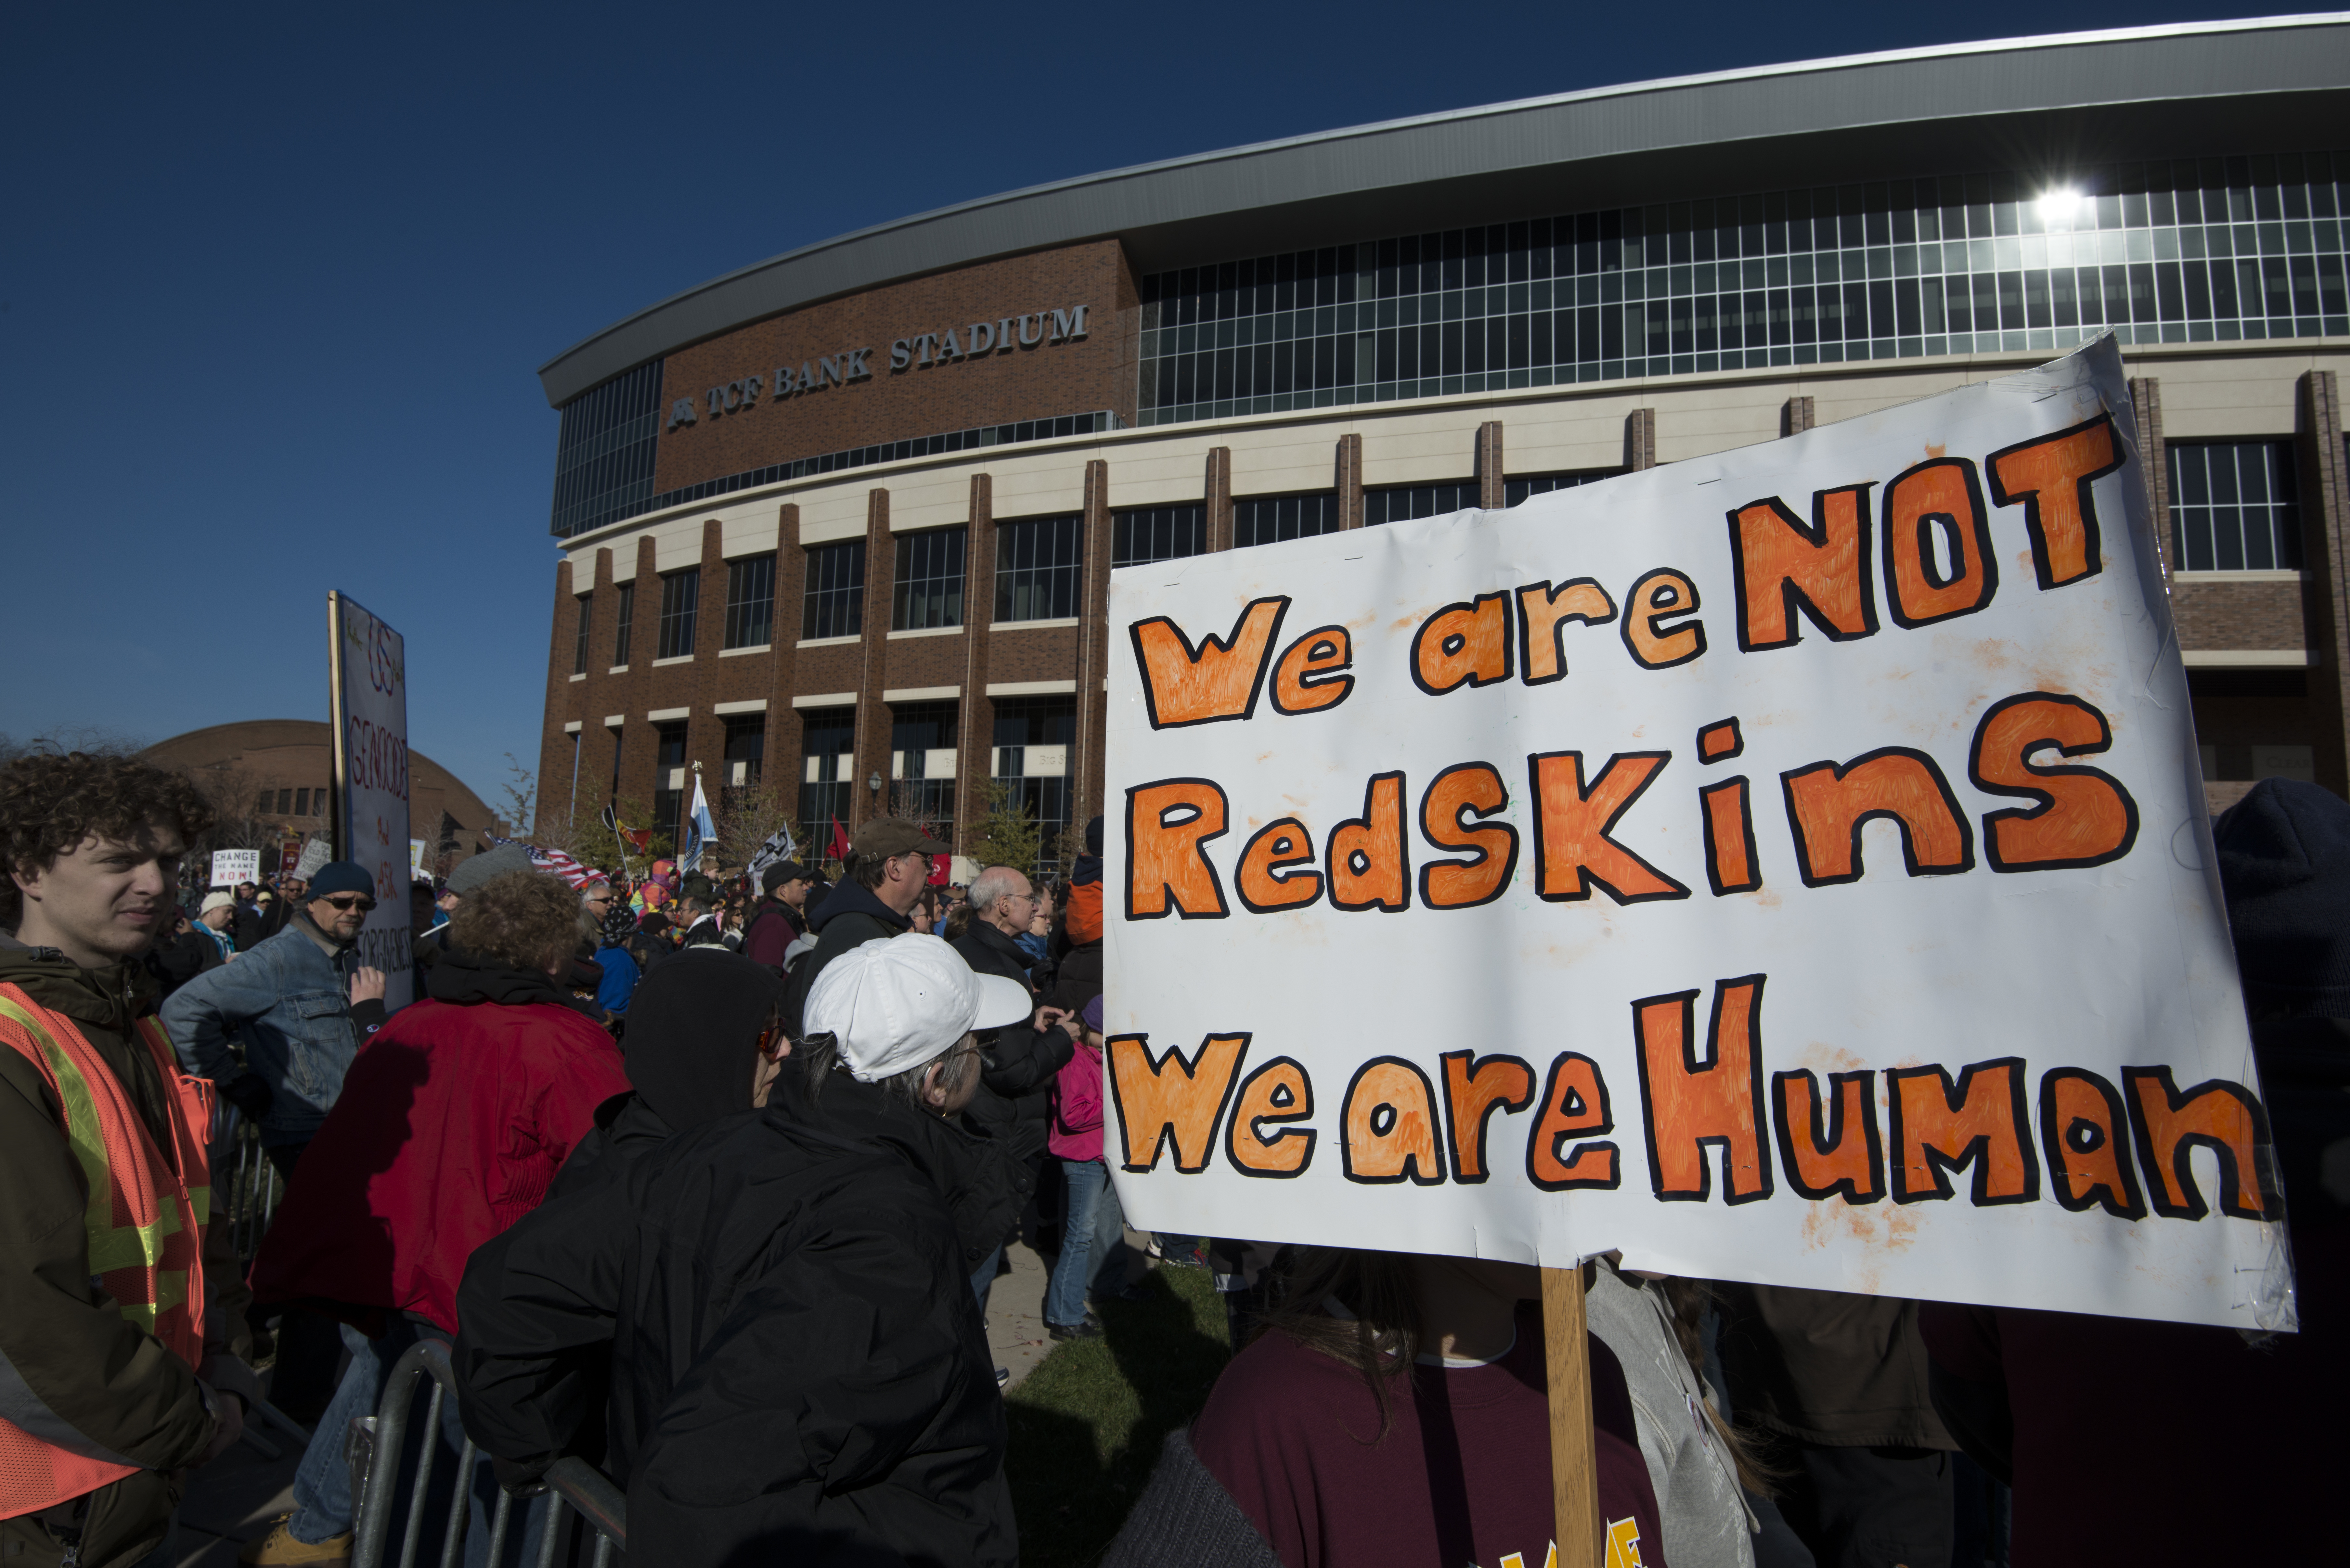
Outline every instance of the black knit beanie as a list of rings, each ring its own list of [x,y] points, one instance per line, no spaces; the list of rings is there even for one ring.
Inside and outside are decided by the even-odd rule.
[[[2247,1002],[2254,1010],[2350,1019],[2350,804],[2314,784],[2271,777],[2259,783],[2213,826],[2220,870]]]

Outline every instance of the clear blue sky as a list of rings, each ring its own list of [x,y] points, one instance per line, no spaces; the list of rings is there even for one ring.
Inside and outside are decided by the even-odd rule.
[[[2264,13],[2210,5],[1990,3],[1973,7],[1471,5],[737,5],[312,7],[33,6],[14,13],[0,67],[7,218],[0,227],[0,438],[9,672],[0,688],[0,730],[22,738],[78,728],[143,741],[243,718],[326,716],[324,595],[339,587],[406,633],[412,743],[494,800],[508,752],[533,762],[543,701],[556,554],[546,531],[556,426],[534,372],[550,356],[620,317],[720,273],[852,228],[1038,182],[1292,134],[1597,85],[1828,55],[2044,32]]]

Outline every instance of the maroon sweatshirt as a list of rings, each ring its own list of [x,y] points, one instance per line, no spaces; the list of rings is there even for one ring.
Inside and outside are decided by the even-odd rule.
[[[1383,1438],[1378,1405],[1362,1374],[1275,1331],[1261,1336],[1226,1367],[1191,1432],[1198,1459],[1235,1500],[1288,1568],[1544,1568],[1555,1532],[1542,1328],[1538,1309],[1519,1314],[1517,1344],[1497,1363],[1463,1369],[1421,1366],[1392,1386],[1393,1423]],[[1620,1367],[1605,1345],[1590,1338],[1600,1501],[1609,1534],[1608,1568],[1659,1568],[1663,1563],[1656,1501],[1638,1444],[1631,1405]]]

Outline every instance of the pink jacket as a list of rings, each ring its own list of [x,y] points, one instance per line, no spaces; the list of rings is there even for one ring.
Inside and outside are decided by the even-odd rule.
[[[1101,1051],[1079,1038],[1071,1059],[1061,1069],[1055,1083],[1052,1123],[1048,1130],[1048,1150],[1056,1158],[1071,1160],[1100,1160],[1103,1153],[1104,1102],[1104,1064]]]

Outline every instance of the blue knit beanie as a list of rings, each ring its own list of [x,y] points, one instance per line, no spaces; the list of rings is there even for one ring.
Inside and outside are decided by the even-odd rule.
[[[348,861],[337,861],[322,866],[307,884],[307,898],[316,900],[328,896],[356,893],[373,897],[374,880],[361,866]]]
[[[2254,1010],[2350,1019],[2350,804],[2314,784],[2272,777],[2259,783],[2213,826],[2220,871],[2247,1002]]]

